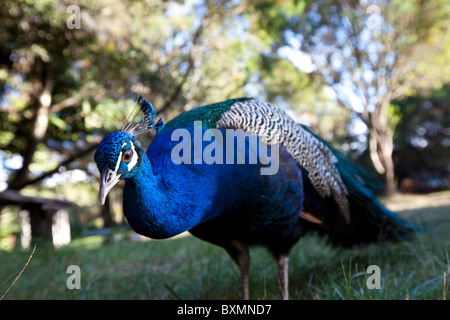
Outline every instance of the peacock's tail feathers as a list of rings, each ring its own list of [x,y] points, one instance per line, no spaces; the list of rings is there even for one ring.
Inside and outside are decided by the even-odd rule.
[[[304,126],[304,129],[312,134],[333,152],[337,160],[335,165],[347,188],[350,207],[350,224],[345,225],[337,220],[324,224],[324,228],[334,241],[346,244],[350,244],[362,242],[367,242],[387,238],[399,238],[411,232],[420,230],[418,227],[403,220],[394,212],[388,209],[380,203],[375,194],[385,189],[384,185],[373,175],[354,162],[350,161],[341,153],[337,151],[327,142],[318,136],[309,128]]]

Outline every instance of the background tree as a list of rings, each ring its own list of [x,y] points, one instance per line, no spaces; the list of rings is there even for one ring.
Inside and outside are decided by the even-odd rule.
[[[450,73],[449,64],[450,53],[448,49],[450,39],[449,24],[450,4],[446,1],[378,1],[369,3],[357,1],[314,1],[309,5],[304,19],[294,20],[291,27],[302,40],[302,49],[310,54],[318,71],[336,92],[339,103],[356,113],[369,129],[369,144],[371,161],[378,173],[383,175],[387,188],[387,194],[391,194],[395,191],[394,172],[394,164],[392,159],[394,123],[390,120],[390,102],[394,99],[399,99],[417,91],[424,92],[441,86],[448,78]]]
[[[336,108],[338,104],[336,96],[321,74],[314,71],[311,59],[300,51],[301,41],[295,37],[294,31],[298,28],[296,24],[302,16],[307,15],[307,1],[281,1],[259,0],[257,1],[248,1],[246,15],[250,25],[250,32],[254,35],[258,35],[267,46],[266,50],[261,51],[256,72],[252,75],[247,84],[248,89],[255,95],[287,109],[296,120],[312,127],[318,134],[331,141],[337,149],[349,151],[351,142],[355,138],[349,136],[349,126],[352,120],[350,110],[344,111]]]

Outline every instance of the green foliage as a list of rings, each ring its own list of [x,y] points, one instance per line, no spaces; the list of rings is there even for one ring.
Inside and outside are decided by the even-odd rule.
[[[249,1],[249,9],[253,14],[249,17],[252,24],[253,31],[257,34],[259,38],[264,39],[266,44],[272,45],[281,41],[283,36],[283,32],[290,28],[292,24],[299,20],[299,17],[304,14],[305,8],[308,1],[304,0],[284,1],[259,0],[255,1]]]

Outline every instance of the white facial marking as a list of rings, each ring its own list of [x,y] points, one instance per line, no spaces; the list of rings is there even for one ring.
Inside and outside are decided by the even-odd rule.
[[[116,163],[115,170],[113,171],[117,173],[118,170],[121,162],[122,160],[122,153],[123,155],[122,150],[119,154],[118,159]],[[121,148],[123,148],[127,143],[125,142],[123,143]]]
[[[122,150],[119,154],[117,162],[116,161],[116,166],[114,172],[116,172],[116,174],[118,170],[121,162],[122,160]]]
[[[128,166],[128,171],[130,172],[134,167],[137,163],[138,159],[138,157],[136,153],[134,144],[131,140],[130,142],[131,144],[131,148],[133,152],[132,154],[132,158],[129,163]]]

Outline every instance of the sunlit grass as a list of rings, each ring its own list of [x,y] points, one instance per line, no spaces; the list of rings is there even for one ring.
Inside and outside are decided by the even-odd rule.
[[[169,240],[131,241],[127,238],[134,233],[122,232],[115,240],[104,243],[105,238],[101,236],[74,239],[70,245],[54,250],[39,244],[28,266],[4,299],[240,299],[240,280],[238,270],[224,250],[190,236],[185,236]],[[450,262],[449,257],[450,191],[431,195],[415,196],[397,196],[387,202],[388,207],[399,211],[402,216],[423,226],[424,231],[400,242],[388,242],[350,248],[335,247],[329,244],[326,238],[313,235],[303,237],[290,253],[290,299],[448,299]],[[251,250],[250,295],[252,299],[279,299],[281,294],[276,263],[264,248],[255,248]],[[6,291],[23,267],[31,251],[16,249],[11,252],[0,251],[0,296]],[[69,290],[66,286],[66,281],[70,274],[66,273],[67,267],[74,264],[81,268],[81,290]],[[381,289],[368,289],[366,282],[369,276],[366,272],[368,265],[379,265],[381,272]]]

